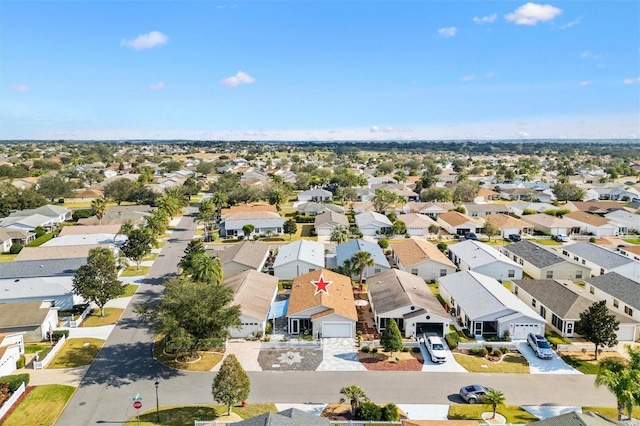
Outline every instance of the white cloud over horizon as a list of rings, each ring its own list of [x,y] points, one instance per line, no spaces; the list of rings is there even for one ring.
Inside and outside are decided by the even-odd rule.
[[[255,82],[255,79],[248,74],[242,71],[238,71],[235,75],[221,80],[221,84],[227,87],[236,87],[242,84],[250,84]]]
[[[23,84],[13,84],[9,87],[13,90],[19,92],[24,93],[29,91],[29,87],[27,85]]]
[[[138,50],[151,49],[149,48],[159,47],[167,43],[168,37],[160,32],[155,30],[145,34],[141,34],[135,38],[130,40],[124,39],[121,40],[121,46],[128,47]]]
[[[532,26],[537,24],[539,22],[545,22],[553,20],[554,18],[562,13],[562,9],[557,8],[551,5],[545,5],[529,2],[516,9],[513,13],[505,15],[505,19],[508,21],[513,22],[517,25],[528,25]]]
[[[455,26],[450,26],[452,27],[446,27],[438,29],[437,31],[440,37],[445,38],[449,38],[455,36],[458,30]]]
[[[475,17],[473,18],[473,22],[479,24],[492,23],[496,21],[498,15],[499,14],[495,13],[494,14],[486,16],[480,17]]]
[[[640,83],[640,77],[636,78],[628,78],[623,80],[623,83],[627,85],[633,84]]]

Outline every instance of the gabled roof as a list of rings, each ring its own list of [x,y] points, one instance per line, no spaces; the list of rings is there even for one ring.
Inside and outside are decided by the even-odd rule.
[[[564,215],[565,218],[572,219],[579,222],[586,223],[586,224],[598,227],[608,225],[615,226],[610,224],[609,220],[595,214],[591,214],[580,211],[575,211],[568,214]]]
[[[368,225],[372,225],[380,227],[392,227],[393,225],[389,219],[384,215],[376,212],[366,211],[355,215],[356,226],[360,227],[364,227]]]
[[[455,204],[451,202],[410,202],[406,204],[405,210],[411,212],[415,212],[423,214],[432,213],[437,213],[441,214],[455,208]]]
[[[521,218],[522,220],[531,224],[543,226],[549,228],[572,228],[573,224],[561,218],[556,217],[548,214],[540,213],[542,214],[524,215]]]
[[[477,220],[465,214],[455,211],[449,211],[449,212],[439,215],[438,219],[443,221],[453,226],[458,226],[469,222],[474,223],[479,225],[482,223]]]
[[[59,206],[53,205],[46,205],[34,209],[22,210],[17,211],[10,214],[9,217],[26,217],[34,215],[40,215],[45,216],[51,218],[56,218],[61,215],[71,212],[71,210],[67,208]]]
[[[220,214],[222,218],[225,218],[227,215],[240,212],[270,212],[277,213],[277,209],[275,205],[235,205],[237,206],[232,206],[228,208],[222,209],[221,210]]]
[[[76,270],[86,263],[86,256],[81,258],[46,260],[22,261],[18,261],[3,263],[0,269],[0,279],[26,278],[35,277],[49,277],[74,275]]]
[[[457,244],[453,244],[448,246],[449,251],[454,254],[468,265],[471,269],[499,261],[511,265],[520,269],[522,269],[522,267],[494,248],[484,243],[473,240],[466,240]]]
[[[349,227],[349,220],[345,214],[332,211],[325,211],[325,212],[315,217],[314,222],[315,227],[326,225],[331,225],[336,226],[341,225],[348,229]]]
[[[485,221],[489,222],[490,221],[500,228],[530,228],[531,224],[528,223],[509,215],[505,214],[492,214],[484,217]]]
[[[230,246],[224,250],[215,252],[223,265],[227,264],[232,262],[247,266],[253,269],[257,269],[261,267],[264,260],[269,250],[270,246],[258,241],[246,241],[240,244]]]
[[[74,226],[67,226],[63,227],[58,236],[76,235],[99,234],[118,234],[121,228],[121,225],[115,224],[108,224],[103,225]]]
[[[273,265],[274,268],[296,261],[303,261],[321,268],[324,267],[324,244],[307,240],[299,240],[295,242],[281,246],[279,249]]]
[[[569,245],[562,247],[563,251],[576,255],[596,264],[606,269],[611,269],[625,265],[635,261],[623,255],[622,255],[589,242],[579,242],[574,244]]]
[[[560,256],[547,250],[541,246],[525,240],[519,241],[505,246],[504,250],[512,253],[522,258],[533,265],[539,268],[543,268],[565,262],[573,263],[566,257]]]
[[[468,212],[488,212],[501,213],[505,213],[509,212],[509,208],[504,204],[485,204],[467,203],[462,204]]]
[[[365,251],[370,253],[374,260],[375,264],[388,268],[390,267],[387,259],[379,245],[365,240],[352,240],[336,246],[336,260],[338,265],[342,265],[346,259],[351,259],[356,252],[361,251]]]
[[[42,301],[29,301],[25,302],[0,303],[0,329],[5,328],[9,328],[29,326],[40,326],[43,322],[49,312],[49,308],[43,309],[39,308],[43,305]]]
[[[426,312],[441,316],[446,317],[447,315],[442,306],[428,287],[423,279],[418,276],[396,269],[391,269],[369,277],[367,281],[369,294],[377,315],[413,305],[417,309],[424,309]]]
[[[632,280],[614,272],[610,272],[599,276],[587,279],[586,282],[591,285],[619,300],[636,309],[640,309],[640,283]]]
[[[392,249],[402,264],[407,267],[430,260],[455,268],[455,265],[438,249],[436,245],[423,240],[420,240],[411,238],[399,243],[392,244]]]
[[[238,212],[226,214],[223,218],[225,221],[242,220],[259,220],[279,219],[284,220],[279,214],[275,212],[265,211],[249,211],[245,212]]]
[[[512,283],[519,287],[538,301],[563,319],[580,319],[580,314],[593,304],[592,301],[574,292],[562,284],[554,280],[536,280],[529,279],[525,280],[513,280]]]
[[[405,223],[408,228],[428,228],[433,225],[437,226],[435,221],[425,214],[413,213],[408,214],[404,214],[398,215],[397,219]]]
[[[579,412],[572,412],[563,414],[535,422],[529,424],[537,426],[625,426],[627,423],[617,421],[606,417],[594,412],[581,413]]]
[[[294,316],[299,313],[317,307],[322,307],[326,310],[333,310],[335,314],[357,321],[358,318],[353,294],[353,286],[350,278],[325,269],[320,269],[294,278],[286,316]],[[327,287],[327,292],[316,292],[317,287],[311,281],[318,281],[322,275],[323,280],[331,282]]]
[[[334,195],[330,191],[318,188],[314,189],[311,189],[304,191],[299,194],[298,193],[298,197],[302,195],[317,196],[327,197],[331,197]]]
[[[274,297],[278,287],[278,278],[271,275],[260,272],[251,269],[225,279],[223,283],[234,291],[234,303],[240,305],[243,314],[259,319],[266,319]]]
[[[236,426],[312,426],[330,426],[331,422],[328,418],[322,417],[294,408],[290,408],[276,413],[265,413],[233,424]]]

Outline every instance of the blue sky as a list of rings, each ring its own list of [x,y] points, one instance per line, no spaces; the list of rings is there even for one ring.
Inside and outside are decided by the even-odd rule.
[[[604,1],[394,1],[179,1],[4,1],[0,2],[0,139],[132,139],[321,140],[573,138],[638,138],[640,134],[640,2],[634,0]]]

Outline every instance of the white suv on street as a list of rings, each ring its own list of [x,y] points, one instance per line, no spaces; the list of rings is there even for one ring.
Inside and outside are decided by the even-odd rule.
[[[425,341],[425,345],[430,355],[432,362],[437,363],[442,363],[446,362],[447,358],[447,353],[445,349],[444,344],[440,338],[435,336],[429,336]]]

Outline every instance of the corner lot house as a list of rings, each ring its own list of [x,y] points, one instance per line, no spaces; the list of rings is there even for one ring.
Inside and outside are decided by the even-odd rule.
[[[56,328],[58,324],[58,310],[52,307],[51,302],[31,301],[27,302],[0,303],[0,333],[5,334],[23,333],[25,342],[39,342],[45,340],[48,332]]]
[[[405,337],[418,337],[425,333],[442,336],[448,332],[450,317],[423,280],[419,277],[396,269],[392,269],[370,277],[367,290],[377,328],[380,332],[385,329],[389,319],[393,318]]]
[[[597,237],[610,236],[614,236],[618,234],[619,230],[619,226],[612,223],[607,219],[595,214],[592,214],[579,211],[575,211],[568,214],[564,215],[564,219],[574,225],[574,227],[579,227],[579,232],[583,234],[592,235]]]
[[[222,264],[225,276],[232,276],[248,270],[253,270],[262,271],[268,258],[270,246],[266,244],[256,241],[246,241],[240,244],[230,246],[221,251],[214,251],[219,258]]]
[[[371,255],[374,261],[374,266],[366,268],[364,275],[365,280],[369,276],[379,273],[388,269],[390,269],[390,265],[384,253],[378,244],[363,240],[353,240],[336,246],[336,258],[337,266],[342,266],[346,260],[348,260],[352,258],[357,251],[366,251]]]
[[[484,335],[501,337],[508,331],[511,338],[517,340],[525,339],[528,333],[544,334],[545,320],[495,279],[473,271],[463,271],[454,274],[439,278],[440,288],[440,293],[447,305],[453,308],[461,323],[476,336]]]
[[[571,283],[563,283],[553,280],[515,280],[513,284],[512,290],[517,297],[525,303],[538,311],[551,327],[563,337],[574,337],[575,327],[580,318],[580,314],[590,307],[597,299]],[[610,309],[610,313],[614,315],[621,322],[617,335],[619,341],[632,341],[638,338],[638,322]]]
[[[596,276],[602,275],[611,272],[615,272],[626,277],[640,282],[640,262],[618,253],[589,242],[581,242],[561,247],[562,255],[570,258],[591,269],[591,275]]]
[[[433,244],[426,241],[411,238],[396,244],[392,244],[393,256],[397,264],[398,269],[420,277],[425,281],[434,282],[439,277],[455,273],[457,270],[456,266]]]
[[[640,321],[640,283],[629,279],[619,274],[612,272],[596,277],[594,277],[586,281],[586,290],[600,300],[607,300],[607,305],[613,310],[622,313],[626,316],[636,321]]]
[[[24,344],[23,333],[8,333],[6,334],[0,334],[0,376],[11,375],[17,368],[16,362],[24,353]]]
[[[523,267],[507,257],[494,248],[481,242],[472,240],[467,240],[460,243],[448,246],[450,260],[461,270],[471,270],[491,277],[500,281],[509,281],[513,279],[522,279]]]
[[[230,288],[234,291],[234,304],[240,305],[241,311],[242,328],[238,329],[231,328],[229,331],[232,338],[242,338],[247,337],[252,334],[264,333],[270,307],[276,297],[278,289],[278,278],[264,273],[253,270],[247,270],[224,280],[224,285]]]
[[[306,332],[316,337],[321,336],[325,338],[336,337],[354,337],[357,318],[353,289],[350,278],[325,269],[321,269],[294,278],[286,315],[288,322],[288,331],[292,334],[301,334]]]
[[[505,246],[503,250],[505,255],[523,267],[526,274],[532,278],[537,280],[544,279],[582,279],[590,277],[592,271],[586,266],[547,250],[543,247],[529,241],[524,240]]]
[[[300,240],[293,243],[287,244],[280,247],[277,254],[273,265],[274,275],[283,280],[291,280],[295,277],[302,274],[324,268],[324,244],[306,240]]]
[[[393,224],[391,222],[385,215],[375,212],[366,211],[355,215],[355,219],[356,225],[363,235],[370,236],[385,234],[388,229],[392,228]]]

